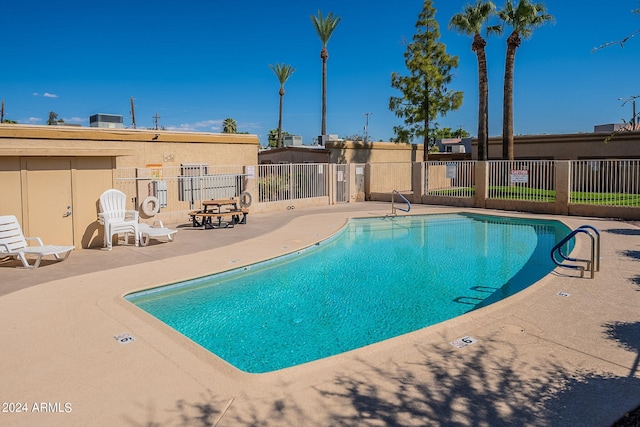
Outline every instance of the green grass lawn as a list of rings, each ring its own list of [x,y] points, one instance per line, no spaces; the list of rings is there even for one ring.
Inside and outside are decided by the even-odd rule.
[[[640,207],[640,194],[616,193],[576,192],[572,192],[570,202],[574,204],[583,204],[607,206]],[[489,198],[495,199],[514,200],[529,200],[539,202],[553,202],[557,199],[555,190],[541,190],[515,186],[491,186],[489,189]],[[432,191],[428,194],[433,195],[453,197],[474,197],[476,188],[466,187],[455,188]]]
[[[618,193],[604,193],[582,192],[571,192],[571,203],[579,204],[602,205],[608,205],[630,207],[640,207],[640,194]]]

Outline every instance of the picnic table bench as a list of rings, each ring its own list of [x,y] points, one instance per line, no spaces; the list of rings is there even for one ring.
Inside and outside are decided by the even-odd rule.
[[[193,227],[201,227],[205,229],[220,228],[232,228],[237,224],[246,224],[248,212],[248,209],[238,207],[238,202],[234,199],[215,199],[202,202],[203,209],[189,212]],[[229,209],[222,209],[229,206]]]
[[[205,229],[218,228],[232,228],[237,224],[246,224],[248,212],[248,209],[237,209],[239,210],[234,210],[222,212],[205,212],[201,210],[193,211],[189,213],[192,223],[194,227],[201,227]]]

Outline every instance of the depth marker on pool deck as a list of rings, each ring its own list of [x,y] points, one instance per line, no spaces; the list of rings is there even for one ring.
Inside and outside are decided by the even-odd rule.
[[[128,333],[122,333],[113,337],[121,344],[125,344],[136,341],[135,340],[135,338]]]
[[[477,340],[469,336],[466,336],[449,343],[453,346],[457,348],[462,348],[468,345],[469,345],[473,344],[477,342]]]

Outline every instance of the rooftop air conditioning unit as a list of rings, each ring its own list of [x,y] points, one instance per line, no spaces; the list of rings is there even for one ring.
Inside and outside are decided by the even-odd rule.
[[[90,116],[89,120],[90,124],[90,127],[109,128],[123,128],[123,115],[105,114],[97,114]]]
[[[302,144],[302,137],[298,135],[287,135],[289,136],[284,136],[283,139],[284,146],[301,146]]]

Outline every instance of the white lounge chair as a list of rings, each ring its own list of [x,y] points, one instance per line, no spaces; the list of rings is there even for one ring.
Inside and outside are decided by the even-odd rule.
[[[139,245],[138,210],[126,210],[126,195],[121,191],[114,189],[106,190],[99,198],[100,212],[98,216],[99,221],[104,227],[104,246],[111,250],[112,248],[112,236],[115,234],[124,234],[127,239],[129,234],[133,234],[135,241],[135,246]]]
[[[52,255],[58,260],[62,261],[66,259],[75,246],[66,246],[44,245],[42,241],[39,237],[25,237],[18,221],[16,217],[12,215],[0,216],[0,258],[7,256],[12,257],[21,261],[25,268],[32,269],[38,268],[43,256]],[[29,264],[27,256],[35,256],[36,258],[33,264]],[[37,245],[30,246],[26,241],[36,241]]]
[[[138,223],[139,231],[139,238],[141,246],[147,246],[150,238],[166,237],[169,242],[173,241],[173,236],[179,231],[174,229],[165,228],[161,220],[155,220],[151,226],[145,223]]]

